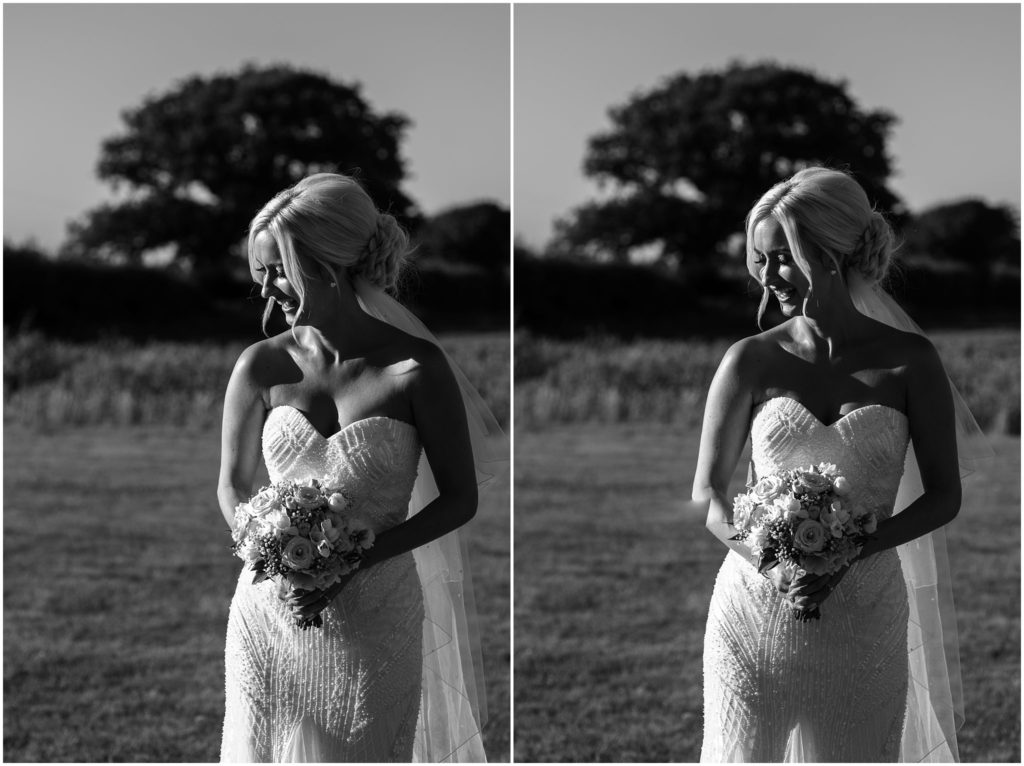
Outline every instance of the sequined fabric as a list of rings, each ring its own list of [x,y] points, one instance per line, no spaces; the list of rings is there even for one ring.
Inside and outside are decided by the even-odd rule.
[[[226,649],[226,706],[221,753],[222,762],[354,762],[411,761],[419,711],[422,676],[423,604],[421,586],[411,553],[387,560],[355,575],[322,614],[323,628],[303,631],[295,627],[291,613],[277,596],[277,585],[270,581],[252,585],[253,572],[242,569],[229,613]],[[350,511],[379,532],[404,522],[421,452],[415,427],[393,418],[375,417],[359,421],[324,439],[297,409],[277,406],[268,414],[263,433],[263,451],[271,481],[324,477],[345,489],[353,504]]]
[[[704,734],[701,762],[895,762],[898,758],[908,693],[907,593],[897,553],[890,549],[855,564],[821,608],[822,619],[800,623],[792,617],[787,603],[757,570],[737,554],[730,551],[717,576],[710,607],[704,647]],[[755,413],[751,428],[753,462],[758,476],[826,461],[835,463],[852,484],[851,502],[878,510],[880,519],[891,515],[908,445],[908,423],[903,413],[883,405],[871,405],[854,411],[829,426],[822,423],[796,400],[779,396],[768,400]]]

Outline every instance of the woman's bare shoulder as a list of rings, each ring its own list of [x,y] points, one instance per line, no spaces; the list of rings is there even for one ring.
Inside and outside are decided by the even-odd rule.
[[[792,333],[788,321],[757,334],[745,337],[732,344],[726,354],[726,359],[733,364],[741,366],[758,365],[778,354],[784,347],[786,343],[792,341]]]
[[[267,387],[276,379],[283,370],[294,365],[292,352],[295,342],[290,333],[285,332],[278,335],[263,339],[252,344],[242,351],[235,365],[235,373],[243,376],[258,387]]]

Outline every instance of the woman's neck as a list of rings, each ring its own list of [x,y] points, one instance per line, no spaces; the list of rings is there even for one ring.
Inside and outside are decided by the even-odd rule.
[[[294,334],[303,347],[336,363],[343,360],[365,355],[367,351],[377,346],[382,342],[380,322],[365,313],[360,306],[352,286],[347,282],[342,282],[330,296],[317,296],[317,310],[310,313],[308,317],[299,320],[293,327]]]
[[[815,357],[833,359],[840,355],[850,344],[862,338],[866,330],[865,317],[856,309],[846,289],[836,289],[824,300],[817,302],[813,310],[809,312],[806,303],[798,324],[798,342],[813,349]]]

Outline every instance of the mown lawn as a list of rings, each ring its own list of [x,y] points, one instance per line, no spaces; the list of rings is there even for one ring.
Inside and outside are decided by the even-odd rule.
[[[540,432],[517,432],[515,448],[515,729],[514,758],[523,761],[697,761],[702,733],[702,641],[710,593],[726,549],[704,529],[703,519],[687,517],[681,502],[688,498],[699,437],[697,430],[653,424],[563,426]],[[962,760],[973,762],[1018,762],[1020,754],[1020,439],[999,435],[992,440],[998,456],[967,484],[963,510],[948,532],[957,601],[967,719],[959,740]]]
[[[218,757],[223,704],[223,651],[227,609],[240,566],[227,549],[228,535],[215,500],[220,441],[216,430],[144,426],[125,428],[92,426],[46,435],[8,423],[4,435],[4,757],[6,761],[215,761]],[[480,510],[472,525],[471,553],[481,625],[490,719],[483,734],[490,760],[509,760],[509,484],[507,474],[481,496]]]

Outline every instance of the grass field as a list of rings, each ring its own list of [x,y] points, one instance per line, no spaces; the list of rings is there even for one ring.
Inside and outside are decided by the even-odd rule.
[[[209,344],[167,341],[135,343],[115,338],[100,342],[81,344],[51,339],[36,333],[4,334],[4,421],[49,432],[82,425],[172,425],[199,428],[219,427],[224,390],[236,359],[246,344]],[[470,382],[477,388],[503,426],[509,421],[509,338],[507,333],[444,334],[440,341]]]
[[[515,407],[517,431],[541,429],[553,423],[601,423],[646,422],[671,423],[682,428],[699,427],[708,386],[730,342],[726,340],[643,340],[627,342],[604,337],[572,342],[531,337],[520,332],[515,339]],[[930,334],[952,380],[956,383],[981,426],[987,431],[1020,435],[1020,330],[991,328],[982,330],[946,331]]]
[[[240,566],[227,549],[229,538],[215,500],[220,441],[216,430],[140,426],[132,428],[86,427],[45,435],[8,423],[4,437],[4,761],[214,761],[218,758],[223,705],[223,651],[228,606]],[[481,624],[490,719],[483,733],[490,760],[509,760],[509,485],[507,475],[481,496],[480,510],[471,525],[471,555]]]
[[[523,761],[692,761],[698,759],[702,732],[702,639],[712,585],[726,549],[704,529],[703,519],[685,517],[680,501],[688,497],[699,437],[695,430],[654,424],[590,425],[517,433],[515,448],[515,729],[514,758]],[[964,762],[1016,762],[1020,761],[1020,442],[1016,437],[993,437],[997,458],[968,484],[962,513],[949,529],[950,558],[955,581],[967,719],[958,741]]]

